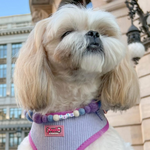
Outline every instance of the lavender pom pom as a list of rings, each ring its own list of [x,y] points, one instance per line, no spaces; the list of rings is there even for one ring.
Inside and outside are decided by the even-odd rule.
[[[25,109],[24,112],[25,117],[27,112]]]
[[[42,121],[43,123],[47,123],[48,121],[48,119],[46,115],[43,115],[42,117]]]
[[[86,113],[90,113],[91,112],[91,108],[89,106],[85,106],[84,108]]]
[[[34,116],[32,117],[34,122],[38,123],[36,124],[41,124],[42,122],[42,115],[40,113],[36,113],[32,115]]]
[[[96,112],[99,108],[97,104],[98,103],[90,103],[89,106],[91,108],[91,112]]]

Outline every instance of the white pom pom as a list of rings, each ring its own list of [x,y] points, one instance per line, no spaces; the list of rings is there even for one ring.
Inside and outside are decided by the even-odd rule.
[[[129,51],[132,59],[133,58],[140,58],[144,55],[145,51],[145,48],[142,43],[141,43],[135,42],[137,43],[132,43],[128,45]]]
[[[75,117],[79,117],[79,112],[80,111],[76,110],[73,112]]]
[[[54,115],[53,118],[54,121],[59,121],[59,116],[58,115]]]

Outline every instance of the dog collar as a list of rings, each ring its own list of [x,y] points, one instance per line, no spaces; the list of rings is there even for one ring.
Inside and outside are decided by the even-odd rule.
[[[101,102],[96,102],[96,100],[92,100],[92,102],[88,105],[82,108],[75,109],[74,111],[59,112],[47,114],[46,115],[42,115],[39,113],[34,112],[29,110],[29,111],[25,113],[26,118],[30,121],[33,122],[38,123],[36,124],[48,123],[62,120],[74,117],[77,117],[85,115],[87,112],[87,114],[96,112],[101,106]],[[105,110],[104,113],[106,112]]]
[[[34,122],[33,121],[32,126],[29,135],[29,141],[31,146],[33,150],[47,150],[51,149],[60,150],[83,150],[99,138],[108,130],[109,126],[109,124],[107,120],[104,115],[104,112],[101,108],[97,111],[89,114],[85,113],[85,115],[77,118],[76,117],[72,117],[69,119],[59,121],[55,121],[51,122],[38,124]]]

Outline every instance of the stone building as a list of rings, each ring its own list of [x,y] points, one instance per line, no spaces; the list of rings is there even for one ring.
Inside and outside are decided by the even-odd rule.
[[[134,107],[122,113],[119,112],[115,113],[110,111],[107,115],[109,122],[112,126],[114,126],[117,131],[124,139],[126,141],[131,143],[135,150],[150,150],[150,49],[148,49],[145,54],[139,62],[139,63],[136,67],[137,74],[139,78],[140,89],[141,99]],[[122,38],[125,43],[127,43],[127,39],[126,34],[128,30],[131,25],[131,21],[127,19],[130,17],[126,15],[128,15],[128,10],[125,4],[125,0],[113,0],[108,2],[103,0],[93,0],[93,3],[94,7],[98,7],[105,10],[111,12],[114,16],[115,14],[118,23],[121,29],[122,34]],[[138,2],[143,10],[145,12],[150,11],[150,1],[148,0],[138,0]],[[136,25],[138,25],[138,22],[135,22]]]
[[[16,149],[15,147],[20,141],[28,132],[31,124],[24,119],[23,111],[19,108],[17,108],[13,95],[13,86],[12,75],[16,53],[21,45],[23,44],[32,28],[31,19],[35,23],[40,20],[49,17],[52,13],[56,11],[61,1],[62,0],[29,0],[29,3],[32,17],[29,15],[22,15],[7,17],[1,17],[0,20],[0,100],[1,98],[0,105],[0,150]],[[140,61],[136,68],[137,73],[139,78],[140,89],[141,93],[141,101],[137,103],[134,107],[122,113],[109,111],[107,115],[109,122],[117,131],[125,141],[131,143],[131,144],[135,150],[150,150],[150,89],[150,50],[148,50]],[[125,0],[91,0],[94,8],[99,8],[108,11],[113,14],[116,18],[119,25],[121,29],[123,42],[127,45],[127,39],[126,34],[131,24],[130,20],[128,20],[128,10],[125,4]],[[137,0],[144,12],[150,11],[150,0]]]
[[[29,14],[25,15],[20,15],[4,17],[0,17],[0,150],[16,150],[18,145],[21,141],[28,133],[30,129],[31,125],[31,123],[30,123],[25,119],[23,110],[16,105],[16,102],[14,96],[14,86],[12,78],[14,70],[15,64],[15,60],[17,56],[19,49],[20,49],[27,38],[28,35],[33,28],[33,26],[31,20],[31,16],[32,15]]]
[[[140,88],[141,100],[132,108],[122,113],[118,112],[116,113],[112,112],[108,112],[107,117],[110,123],[124,139],[126,141],[131,143],[135,150],[149,150],[150,148],[150,89],[150,49],[148,49],[144,56],[142,58],[139,62],[139,63],[136,67],[136,69],[139,79]],[[128,30],[131,25],[131,21],[129,20],[128,19],[128,10],[125,4],[125,0],[113,0],[109,1],[99,0],[93,0],[93,3],[94,7],[98,7],[105,10],[110,12],[115,16],[120,27],[121,28],[122,36],[124,43],[127,43],[127,39],[126,34]],[[138,2],[143,10],[145,12],[150,11],[150,1],[148,0],[138,0]],[[137,21],[135,24],[138,25]]]

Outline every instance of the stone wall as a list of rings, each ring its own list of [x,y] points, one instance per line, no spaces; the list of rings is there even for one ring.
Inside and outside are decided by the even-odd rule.
[[[136,150],[150,150],[150,48],[143,57],[139,62],[139,63],[136,67],[137,75],[138,73],[140,87],[141,101],[137,103],[134,107],[130,109],[125,112],[111,112],[113,111],[108,112],[107,117],[110,123],[117,131],[126,142],[130,142],[134,148]],[[128,8],[127,10],[125,3],[124,5],[125,0],[113,0],[109,3],[104,2],[104,0],[92,0],[94,5],[94,7],[98,7],[105,10],[111,12],[114,16],[115,14],[118,23],[121,29],[122,34],[122,38],[125,44],[127,41],[126,33],[129,28],[131,24],[130,20],[128,20],[129,17],[127,16],[128,12]],[[144,12],[149,11],[150,11],[150,1],[148,0],[138,0],[139,3]],[[137,26],[137,21],[136,24]]]

